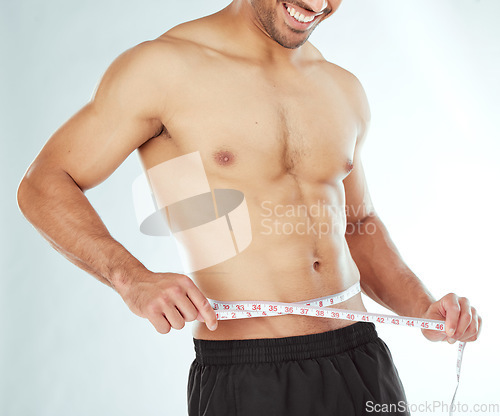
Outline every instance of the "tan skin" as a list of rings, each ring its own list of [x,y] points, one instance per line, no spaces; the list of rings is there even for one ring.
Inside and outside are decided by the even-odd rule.
[[[353,74],[325,60],[307,40],[315,26],[336,12],[341,1],[304,1],[291,4],[306,16],[317,16],[307,30],[298,31],[282,3],[269,0],[236,0],[219,13],[175,27],[157,39],[137,45],[119,56],[105,73],[92,100],[53,135],[30,166],[18,189],[18,202],[23,213],[51,244],[71,261],[117,291],[134,313],[149,320],[162,335],[196,320],[193,336],[203,339],[235,339],[289,336],[322,332],[353,324],[347,321],[295,316],[269,317],[217,322],[207,299],[297,301],[338,293],[360,280],[363,292],[396,314],[445,320],[448,333],[422,330],[428,340],[476,341],[482,320],[466,298],[450,293],[436,301],[417,277],[407,268],[373,207],[366,184],[360,154],[371,117],[364,90]],[[240,189],[246,196],[252,225],[252,243],[244,252],[222,263],[189,275],[150,272],[111,236],[83,193],[105,180],[136,148],[145,170],[172,158],[199,150],[211,187]],[[267,232],[264,207],[311,206],[323,200],[337,215],[328,234]],[[304,215],[277,218],[297,230],[305,220],[319,225],[333,223],[329,215]],[[360,294],[337,306],[357,310],[365,310]],[[266,16],[273,16],[271,30]]]

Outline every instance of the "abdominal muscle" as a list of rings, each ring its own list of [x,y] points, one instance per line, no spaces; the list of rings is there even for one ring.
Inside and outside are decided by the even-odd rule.
[[[252,242],[246,250],[236,256],[222,263],[191,274],[194,281],[207,298],[220,301],[259,301],[298,302],[330,295],[341,292],[359,281],[359,272],[350,254],[344,235],[345,229],[343,225],[326,235],[302,232],[303,228],[297,226],[305,217],[284,217],[290,229],[301,231],[284,234],[276,231],[279,227],[270,232],[268,227],[262,227],[262,208],[246,192],[252,228]],[[353,324],[353,321],[292,315],[260,317],[218,321],[217,331],[210,331],[204,323],[194,322],[193,335],[195,339],[219,340],[265,338],[275,338],[325,332]],[[359,293],[334,307],[362,311],[366,311]],[[308,220],[319,223],[332,220],[319,215]]]

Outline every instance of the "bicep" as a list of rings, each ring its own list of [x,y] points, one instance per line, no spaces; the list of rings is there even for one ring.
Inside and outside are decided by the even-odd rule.
[[[348,223],[357,223],[364,220],[369,216],[374,214],[374,207],[369,192],[361,158],[357,154],[354,161],[354,168],[344,181],[345,194],[346,200],[346,215]]]
[[[349,84],[351,87],[348,94],[352,101],[352,105],[357,116],[357,134],[353,160],[353,168],[349,175],[343,181],[345,190],[346,204],[346,214],[348,223],[356,223],[365,219],[375,213],[373,205],[368,188],[364,170],[361,158],[361,154],[367,135],[371,118],[371,114],[367,97],[363,87],[357,78],[353,76],[353,82]]]
[[[47,142],[33,163],[32,170],[39,166],[49,169],[56,169],[66,172],[82,190],[90,189],[103,181],[139,146],[153,136],[161,127],[159,102],[151,78],[145,72],[145,65],[138,60],[134,47],[117,58],[105,73],[93,99],[58,129]]]
[[[348,223],[358,223],[374,213],[374,209],[368,188],[364,169],[361,156],[363,146],[366,140],[370,119],[370,113],[366,96],[360,84],[358,90],[357,108],[359,116],[358,131],[353,159],[353,168],[349,175],[344,180],[344,184],[346,200],[346,214]]]

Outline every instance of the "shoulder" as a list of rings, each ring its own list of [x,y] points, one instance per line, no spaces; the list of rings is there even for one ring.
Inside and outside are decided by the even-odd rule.
[[[169,69],[169,73],[179,68],[183,61],[182,56],[187,54],[188,50],[187,45],[177,39],[163,35],[162,37],[152,40],[145,41],[126,50],[116,57],[109,67],[107,73],[108,77],[127,77],[131,76],[135,78],[140,77],[143,81],[152,80],[157,80],[157,77],[164,76],[166,67]]]
[[[358,137],[362,140],[366,134],[371,118],[371,112],[367,96],[364,87],[358,78],[351,72],[321,57],[318,61],[318,65],[320,66],[328,81],[331,82],[335,89],[341,93],[345,101],[352,109],[358,121]]]
[[[178,88],[179,80],[186,77],[189,69],[193,67],[190,57],[197,56],[192,51],[193,47],[190,43],[170,36],[163,36],[156,39],[142,42],[124,51],[113,60],[102,76],[92,98],[93,101],[107,103],[111,101],[118,103],[123,107],[135,107],[140,108],[149,113],[161,114],[165,103],[165,97],[173,94]]]
[[[356,111],[364,122],[369,123],[371,116],[368,100],[364,87],[358,78],[351,72],[335,64],[325,60],[324,63],[325,70],[335,81],[345,96],[346,98]]]
[[[218,19],[215,15],[211,15],[175,26],[155,39],[142,42],[126,50],[114,60],[109,69],[110,75],[133,76],[142,75],[152,80],[165,79],[165,77],[180,75],[210,55],[210,49],[211,39],[215,37],[217,33],[214,29],[214,19]]]
[[[129,75],[142,75],[145,81],[148,79],[152,82],[167,82],[172,79],[177,80],[181,77],[186,77],[194,71],[201,69],[200,65],[204,63],[218,52],[216,48],[209,47],[213,44],[218,44],[210,38],[216,36],[210,25],[203,22],[191,21],[174,27],[157,38],[152,40],[145,41],[128,49],[115,59],[110,68],[114,68],[116,74]]]

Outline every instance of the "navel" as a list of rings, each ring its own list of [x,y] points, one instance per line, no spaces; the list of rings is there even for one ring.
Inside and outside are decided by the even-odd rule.
[[[221,151],[217,151],[214,155],[214,159],[216,163],[222,166],[228,166],[233,164],[235,160],[235,157],[233,153],[229,151],[225,150]]]

